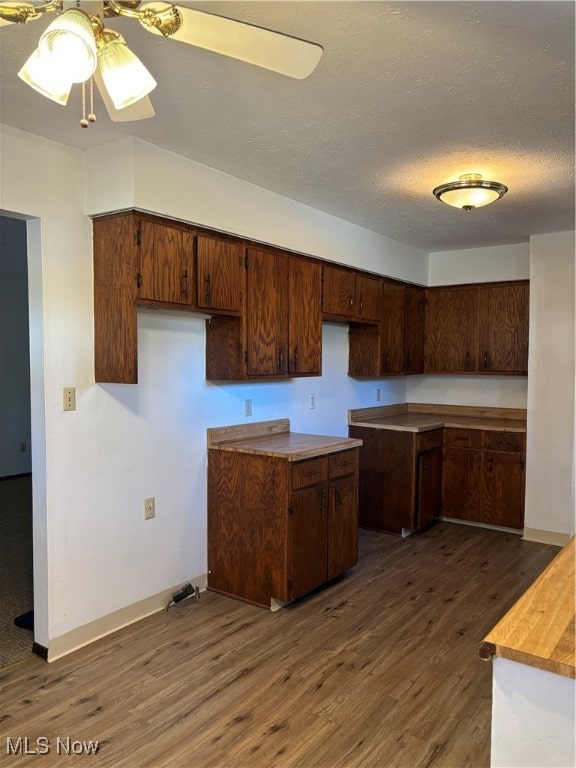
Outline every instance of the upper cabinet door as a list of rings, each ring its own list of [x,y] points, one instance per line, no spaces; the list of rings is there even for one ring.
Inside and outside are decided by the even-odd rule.
[[[209,310],[216,310],[228,313],[241,313],[243,298],[245,288],[244,251],[242,241],[235,242],[199,234],[197,238],[197,299],[198,307]]]
[[[355,285],[355,274],[353,270],[324,264],[323,267],[323,288],[322,307],[324,314],[347,320],[352,318],[354,313]]]
[[[465,288],[444,288],[428,290],[425,323],[425,373],[461,373],[477,371],[478,287],[467,287]]]
[[[382,316],[382,280],[379,278],[356,273],[355,288],[355,303],[354,318],[362,322],[377,322],[381,320]]]
[[[405,374],[422,374],[424,369],[425,289],[407,284],[405,292]]]
[[[479,370],[483,372],[527,374],[528,358],[528,345],[529,283],[522,283],[511,285],[494,285],[479,288]]]
[[[174,225],[168,225],[153,221],[142,219],[140,227],[141,238],[140,253],[140,281],[139,299],[144,300],[190,305],[194,305],[193,272],[193,236],[190,230]]]
[[[322,325],[321,298],[321,267],[319,263],[297,257],[289,256],[289,327],[288,331],[289,351],[289,374],[294,375],[321,375]]]
[[[382,318],[380,326],[381,336],[381,352],[382,356],[381,363],[381,368],[383,375],[404,373],[405,306],[405,288],[403,284],[390,283],[382,281]]]
[[[247,267],[247,314],[246,318],[247,338],[247,376],[287,376],[288,369],[288,255],[256,248],[248,248]]]

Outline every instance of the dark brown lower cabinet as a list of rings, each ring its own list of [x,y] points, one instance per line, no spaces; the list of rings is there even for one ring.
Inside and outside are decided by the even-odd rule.
[[[349,436],[363,440],[360,455],[359,521],[363,527],[399,534],[424,528],[440,516],[466,521],[517,529],[523,527],[524,513],[525,460],[525,434],[492,430],[447,428],[418,433],[389,429],[357,426],[352,424],[349,428]]]
[[[349,437],[363,439],[360,455],[359,520],[362,527],[400,534],[423,527],[441,515],[442,428],[422,433],[349,425]]]
[[[268,608],[273,601],[290,602],[355,566],[358,556],[358,448],[354,448],[293,462],[280,457],[209,449],[208,467],[208,587]]]
[[[523,527],[524,515],[525,473],[525,435],[518,433],[505,433],[493,431],[469,430],[447,430],[446,431],[443,467],[443,515],[447,517],[492,525],[519,529]],[[457,439],[464,441],[468,447],[450,445]],[[471,439],[466,436],[467,432],[474,433]]]
[[[415,523],[415,528],[423,528],[441,516],[442,512],[442,447],[440,446],[418,454],[417,463],[418,490],[417,497],[417,511]]]

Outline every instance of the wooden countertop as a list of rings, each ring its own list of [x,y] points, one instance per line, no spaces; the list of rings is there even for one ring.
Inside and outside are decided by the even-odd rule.
[[[362,441],[358,439],[291,432],[288,418],[265,422],[257,422],[250,424],[208,429],[208,447],[212,449],[256,454],[282,458],[290,462],[311,458],[362,446]]]
[[[479,653],[484,658],[494,655],[576,679],[575,641],[575,611],[576,607],[575,588],[575,561],[576,555],[575,538],[572,537],[541,575],[484,639]]]
[[[519,409],[481,408],[461,406],[439,406],[406,403],[395,405],[353,410],[349,411],[348,424],[372,428],[414,432],[418,433],[446,427],[513,432],[526,432],[526,423],[525,412]]]

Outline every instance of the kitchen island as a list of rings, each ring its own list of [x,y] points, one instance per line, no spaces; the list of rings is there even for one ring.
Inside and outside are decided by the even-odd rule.
[[[275,609],[302,596],[343,573],[356,564],[358,555],[358,451],[362,440],[291,432],[288,419],[208,429],[208,588],[265,607]]]
[[[575,742],[576,663],[575,640],[575,540],[573,536],[541,575],[486,637],[479,653],[484,660],[493,659],[493,690],[491,764],[494,768],[521,766],[528,768],[568,767],[576,765]]]

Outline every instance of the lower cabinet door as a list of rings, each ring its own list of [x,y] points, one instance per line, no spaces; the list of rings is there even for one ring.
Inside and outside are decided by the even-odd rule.
[[[480,511],[481,477],[481,451],[454,447],[446,447],[444,451],[443,472],[443,513],[445,517],[479,522]]]
[[[328,536],[328,580],[336,577],[355,565],[358,559],[358,475],[354,474],[331,481],[329,485],[329,513]]]
[[[431,450],[418,454],[417,467],[417,474],[418,489],[417,504],[416,527],[423,528],[442,514],[442,450],[440,446]]]
[[[309,592],[327,581],[328,534],[328,490],[327,483],[302,489],[293,493],[290,509],[289,522],[289,571],[288,578],[290,599],[295,599]]]
[[[524,455],[519,453],[512,453],[484,452],[482,477],[483,485],[481,521],[488,524],[513,528],[523,528],[524,514]]]

